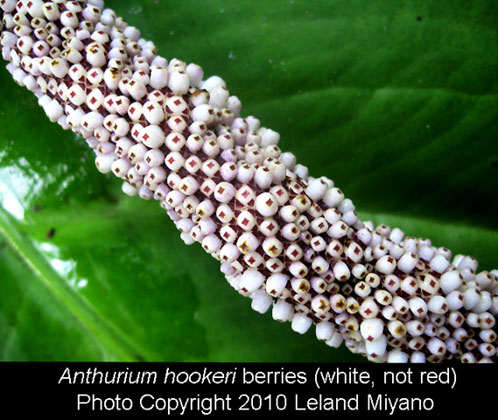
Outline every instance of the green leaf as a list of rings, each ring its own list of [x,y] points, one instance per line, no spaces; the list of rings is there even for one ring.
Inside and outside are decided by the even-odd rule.
[[[460,0],[376,1],[304,0],[233,2],[217,0],[202,3],[192,0],[148,1],[110,0],[105,3],[156,44],[161,55],[201,64],[206,75],[219,74],[243,103],[243,115],[255,115],[266,126],[281,132],[281,149],[294,152],[313,176],[327,175],[353,200],[362,219],[401,227],[408,235],[432,238],[434,244],[478,258],[482,270],[497,268],[498,106],[498,26],[498,11],[493,0],[474,2]],[[300,337],[286,325],[251,311],[249,301],[235,292],[222,277],[218,264],[196,245],[185,247],[171,221],[157,203],[124,196],[116,179],[98,173],[85,141],[49,122],[31,93],[16,85],[2,67],[0,99],[0,277],[2,284],[0,304],[0,350],[2,360],[332,361],[361,360],[344,349],[332,349],[317,341],[312,332]]]

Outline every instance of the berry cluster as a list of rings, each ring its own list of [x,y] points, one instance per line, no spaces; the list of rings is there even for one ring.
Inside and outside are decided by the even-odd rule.
[[[74,1],[0,0],[3,29],[1,40],[3,58],[15,81],[33,92],[50,120],[84,137],[96,154],[95,164],[102,173],[111,172],[122,180],[124,193],[157,200],[177,226],[186,244],[197,242],[218,261],[229,283],[240,293],[251,298],[253,310],[263,313],[271,309],[274,320],[291,322],[292,329],[303,334],[314,324],[318,339],[335,348],[343,342],[348,348],[377,362],[436,362],[453,359],[469,362],[494,362],[497,358],[498,271],[477,273],[477,260],[460,255],[453,257],[448,249],[434,247],[429,240],[406,237],[400,229],[359,221],[353,204],[327,177],[313,178],[291,153],[281,153],[278,132],[260,126],[258,118],[240,116],[241,104],[238,98],[230,95],[223,80],[216,76],[204,79],[202,67],[175,59],[167,60],[157,54],[153,43],[140,38],[140,32],[105,7],[102,0]]]

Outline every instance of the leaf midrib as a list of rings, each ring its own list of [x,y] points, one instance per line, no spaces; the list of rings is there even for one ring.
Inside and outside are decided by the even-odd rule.
[[[124,361],[140,361],[144,359],[158,360],[158,356],[149,352],[142,347],[133,342],[122,332],[100,315],[82,296],[75,293],[65,281],[61,278],[40,253],[29,239],[16,227],[21,224],[9,220],[12,216],[7,215],[4,211],[0,211],[0,234],[33,274],[33,278],[40,282],[67,310],[75,319],[81,327],[93,336],[94,340],[104,347],[115,360]]]

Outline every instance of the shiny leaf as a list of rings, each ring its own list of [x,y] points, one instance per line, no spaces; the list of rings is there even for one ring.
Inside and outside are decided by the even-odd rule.
[[[434,244],[477,257],[483,270],[497,268],[498,104],[498,28],[495,1],[468,2],[455,0],[405,2],[375,1],[306,0],[233,2],[218,0],[146,1],[110,0],[105,3],[156,44],[159,54],[201,64],[206,75],[219,74],[243,103],[243,115],[255,115],[266,126],[281,132],[281,149],[294,152],[313,176],[327,175],[353,200],[362,218],[403,228],[408,235],[430,237]],[[312,331],[301,337],[288,326],[251,311],[248,299],[241,297],[225,282],[216,262],[196,245],[185,247],[171,221],[157,204],[122,195],[118,180],[98,173],[85,141],[49,122],[31,93],[16,85],[2,67],[0,99],[0,278],[2,282],[0,305],[0,347],[3,360],[333,361],[362,360],[345,349],[332,349],[317,341]]]

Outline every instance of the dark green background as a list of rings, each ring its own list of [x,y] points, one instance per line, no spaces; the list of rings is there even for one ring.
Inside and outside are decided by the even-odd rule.
[[[361,217],[403,228],[407,234],[432,238],[434,244],[477,257],[483,270],[497,268],[498,104],[498,8],[495,0],[330,1],[278,1],[114,0],[106,3],[155,42],[161,55],[203,65],[206,75],[219,74],[243,103],[243,115],[256,115],[264,125],[281,132],[281,149],[294,152],[313,176],[327,175],[354,201]],[[345,349],[332,349],[316,341],[313,331],[303,337],[291,331],[289,324],[280,324],[251,310],[249,300],[238,295],[224,280],[217,263],[196,246],[184,246],[171,221],[157,204],[122,195],[118,180],[98,173],[85,142],[48,121],[30,93],[16,85],[2,67],[0,74],[0,348],[1,360],[334,361],[357,360]]]

